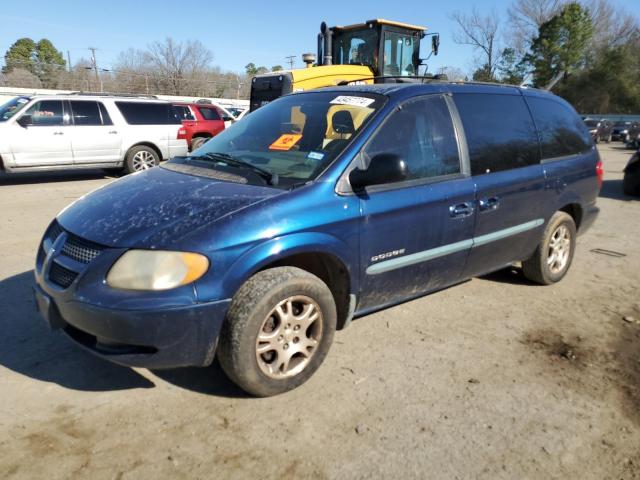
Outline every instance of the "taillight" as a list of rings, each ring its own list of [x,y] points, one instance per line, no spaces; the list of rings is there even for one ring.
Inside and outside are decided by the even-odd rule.
[[[603,183],[604,170],[603,165],[603,163],[600,159],[596,164],[596,171],[598,183],[599,188],[601,188]]]
[[[177,139],[182,139],[186,138],[187,132],[187,130],[183,128],[181,128],[178,130]]]

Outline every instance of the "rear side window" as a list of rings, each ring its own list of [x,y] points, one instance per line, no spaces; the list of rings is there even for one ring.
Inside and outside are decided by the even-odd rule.
[[[583,122],[578,115],[567,106],[554,100],[544,98],[528,97],[527,101],[531,109],[540,136],[541,144],[542,158],[546,159],[582,153],[590,149],[591,145],[590,136]]]
[[[122,114],[128,124],[135,125],[155,125],[180,124],[181,122],[178,115],[172,105],[165,103],[137,102],[114,102]]]
[[[408,180],[437,177],[447,175],[455,174],[460,172],[460,164],[455,132],[448,107],[444,98],[440,96],[432,96],[409,102],[403,105],[401,109],[392,114],[378,131],[364,151],[365,159],[367,163],[376,155],[384,153],[393,153],[398,155],[406,162],[408,173]]]
[[[98,102],[92,101],[70,101],[74,125],[80,126],[98,126],[102,125],[102,120]]]
[[[206,107],[200,107],[199,109],[201,113],[205,120],[221,120],[221,118],[217,110],[217,109]]]
[[[174,105],[174,108],[178,115],[181,120],[187,120],[192,121],[196,119],[188,106],[178,105]]]
[[[537,134],[530,114],[524,99],[519,95],[491,94],[455,94],[454,98],[461,117],[468,145],[472,174],[477,175],[523,167],[538,163],[540,155]]]

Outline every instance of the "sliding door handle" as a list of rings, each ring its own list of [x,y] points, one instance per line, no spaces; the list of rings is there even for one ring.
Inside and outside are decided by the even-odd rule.
[[[474,205],[470,202],[465,202],[459,204],[453,205],[449,207],[450,216],[454,218],[467,217],[474,213]]]

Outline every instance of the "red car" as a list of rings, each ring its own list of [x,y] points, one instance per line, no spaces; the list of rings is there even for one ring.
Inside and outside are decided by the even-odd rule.
[[[179,130],[178,138],[187,140],[190,150],[195,150],[209,139],[224,130],[225,125],[222,112],[215,106],[211,104],[199,103],[173,103],[174,106],[183,124],[183,128]]]

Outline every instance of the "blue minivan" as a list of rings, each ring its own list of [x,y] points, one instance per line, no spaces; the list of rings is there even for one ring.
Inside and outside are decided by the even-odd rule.
[[[60,213],[46,231],[37,255],[35,293],[39,310],[52,328],[61,328],[71,339],[95,354],[122,365],[153,368],[210,365],[216,354],[225,373],[246,392],[267,397],[295,388],[311,376],[326,357],[336,330],[346,327],[352,319],[519,262],[526,277],[542,285],[557,282],[568,272],[576,246],[576,237],[594,222],[602,172],[599,156],[582,121],[569,104],[547,92],[510,86],[432,82],[423,84],[388,84],[340,87],[290,94],[263,106],[186,157],[176,158],[157,168],[120,179],[85,196]]]

